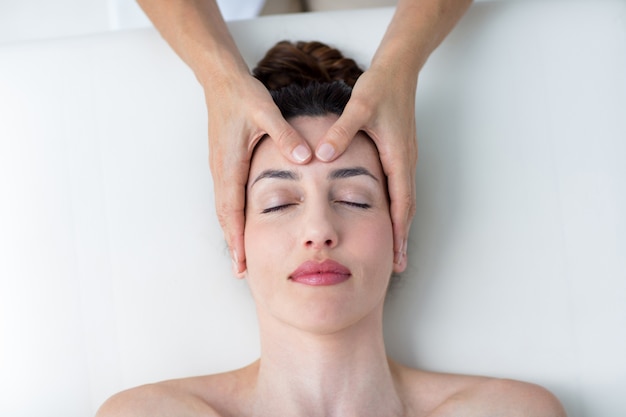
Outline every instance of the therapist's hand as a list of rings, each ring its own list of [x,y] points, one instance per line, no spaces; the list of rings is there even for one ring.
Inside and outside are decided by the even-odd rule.
[[[235,273],[240,276],[245,271],[244,228],[245,192],[252,152],[256,143],[266,134],[276,142],[284,156],[296,163],[307,163],[313,154],[307,144],[290,125],[286,122],[263,84],[248,74],[237,74],[233,73],[216,83],[212,83],[210,89],[205,89],[209,126],[209,161],[214,184],[215,200],[217,215],[229,247]]]
[[[373,58],[371,67],[358,79],[344,113],[330,129],[317,147],[316,154],[319,159],[331,160],[340,155],[347,147],[357,131],[362,130],[369,134],[378,147],[383,168],[387,176],[391,203],[391,214],[394,236],[394,270],[400,273],[406,266],[406,254],[409,229],[416,210],[415,195],[415,175],[417,159],[417,148],[415,118],[415,98],[418,74],[432,52],[442,42],[471,4],[473,0],[398,0],[393,17]]]
[[[316,149],[316,156],[320,159],[328,161],[336,158],[347,148],[355,134],[360,130],[364,131],[374,140],[379,152],[383,168],[388,180],[388,186],[391,199],[391,213],[394,237],[394,262],[398,273],[406,267],[406,254],[409,229],[416,210],[415,199],[415,175],[417,159],[417,145],[415,115],[415,107],[416,77],[409,74],[405,77],[395,76],[386,67],[372,67],[361,75],[355,85],[350,99],[342,115],[329,130]]]

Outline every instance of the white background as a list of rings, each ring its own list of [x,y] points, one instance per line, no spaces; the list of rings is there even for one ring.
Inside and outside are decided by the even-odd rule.
[[[0,42],[48,38],[98,33],[107,31],[139,28],[152,25],[134,0],[0,0]],[[263,0],[219,0],[224,17],[228,20],[245,19],[255,15],[254,10],[259,7]],[[242,8],[238,3],[247,3],[248,7]],[[516,1],[514,0],[498,0],[502,1]]]
[[[416,110],[421,152],[417,175],[417,212],[410,241],[409,270],[390,294],[384,322],[390,354],[404,363],[433,370],[483,374],[529,380],[546,386],[560,397],[572,417],[610,417],[626,415],[626,223],[626,140],[626,10],[622,0],[567,1],[477,3],[431,59],[421,74]],[[106,397],[123,388],[156,380],[232,369],[255,359],[258,350],[254,310],[244,282],[231,278],[230,264],[214,212],[207,158],[205,101],[194,77],[152,28],[54,40],[0,44],[0,416],[89,416]],[[306,15],[233,23],[231,27],[244,56],[253,64],[276,40],[314,38],[334,44],[358,61],[367,64],[391,16],[390,10]]]
[[[146,27],[152,25],[134,0],[0,0],[0,42],[37,39],[92,34],[109,31]],[[262,0],[218,0],[223,14],[227,20],[243,19],[255,16],[262,5]]]

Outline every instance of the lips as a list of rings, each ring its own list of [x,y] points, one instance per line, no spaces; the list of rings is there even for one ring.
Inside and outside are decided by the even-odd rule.
[[[326,286],[339,284],[347,280],[351,277],[351,273],[349,269],[338,262],[329,259],[322,262],[308,261],[300,265],[289,277],[291,281],[302,284],[312,286]]]

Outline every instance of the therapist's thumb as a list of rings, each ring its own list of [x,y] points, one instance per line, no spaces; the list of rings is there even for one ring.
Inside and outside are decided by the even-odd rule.
[[[317,159],[326,162],[332,161],[341,155],[350,144],[353,138],[362,127],[362,120],[359,118],[353,118],[347,107],[343,114],[328,130],[316,148],[316,155]]]
[[[276,144],[283,155],[293,162],[299,164],[306,163],[312,158],[312,152],[306,141],[300,135],[282,116],[279,111],[278,114],[274,114],[272,118],[266,121],[264,129],[270,137]]]

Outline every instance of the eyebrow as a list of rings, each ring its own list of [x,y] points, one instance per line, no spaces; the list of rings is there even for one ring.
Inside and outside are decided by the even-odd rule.
[[[348,178],[356,176],[364,175],[368,176],[377,181],[378,180],[370,171],[363,167],[358,166],[356,167],[344,168],[333,170],[328,176],[329,179],[337,179]]]
[[[363,167],[358,166],[356,167],[342,168],[331,171],[327,178],[330,180],[343,179],[363,175],[370,177],[376,181],[379,181],[370,171]],[[264,171],[256,177],[250,186],[251,187],[261,179],[282,179],[295,181],[301,179],[300,175],[294,171],[288,170],[283,170],[269,169]]]
[[[293,171],[287,170],[281,170],[269,169],[264,171],[259,175],[255,179],[251,185],[252,186],[257,182],[262,179],[268,178],[273,179],[277,179],[296,180],[300,179],[300,175]]]

